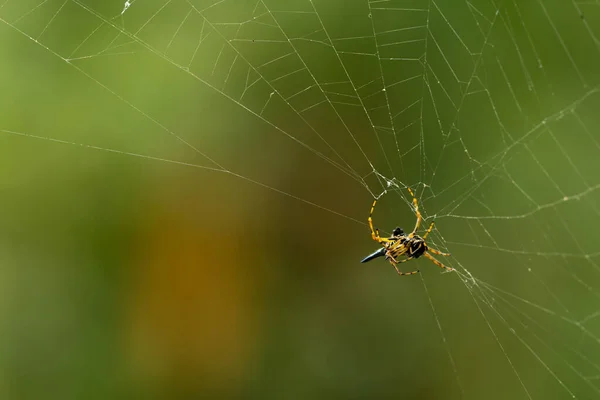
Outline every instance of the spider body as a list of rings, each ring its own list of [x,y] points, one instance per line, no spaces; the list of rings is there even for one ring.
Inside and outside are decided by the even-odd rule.
[[[408,275],[417,274],[418,270],[406,273],[402,272],[398,269],[397,264],[401,263],[424,256],[441,268],[451,271],[453,269],[444,265],[434,258],[430,253],[446,256],[451,255],[439,251],[429,247],[426,242],[426,238],[434,227],[434,223],[431,224],[425,234],[421,237],[416,233],[420,226],[422,219],[418,206],[418,202],[410,188],[407,189],[413,198],[413,203],[417,217],[417,221],[415,227],[411,233],[407,234],[399,227],[395,228],[390,238],[382,238],[379,233],[378,229],[373,226],[372,216],[377,200],[374,200],[368,220],[372,238],[383,246],[382,247],[362,260],[363,263],[370,261],[375,258],[384,256],[395,268],[399,275]],[[400,256],[405,256],[406,258],[398,260]]]
[[[388,244],[365,258],[360,262],[364,263],[379,257],[384,256],[388,259],[395,259],[400,256],[405,254],[412,258],[418,258],[423,255],[428,248],[423,238],[417,235],[410,237],[403,232],[400,228],[396,228],[391,236],[388,240],[392,239]]]
[[[411,238],[406,239],[404,243],[408,250],[407,252],[408,256],[414,258],[418,258],[425,253],[429,249],[424,239],[417,235],[415,235]]]

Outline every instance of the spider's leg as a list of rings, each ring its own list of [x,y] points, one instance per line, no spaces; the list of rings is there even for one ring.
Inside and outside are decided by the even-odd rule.
[[[410,257],[395,263],[390,261],[396,270],[398,274],[398,275],[402,276],[409,275],[413,275],[419,273],[419,270],[417,270],[409,272],[401,272],[398,268],[396,264],[406,262],[413,259],[414,258]]]
[[[407,188],[413,199],[412,201],[414,206],[417,217],[417,219],[415,227],[413,231],[414,234],[417,230],[418,230],[422,220],[422,218],[418,205],[418,201],[413,192],[411,188]]]
[[[453,271],[455,269],[446,266],[444,265],[433,257],[427,252],[426,251],[423,255],[430,260],[435,264],[441,268],[445,269],[449,271]]]
[[[423,239],[426,239],[428,235],[432,230],[435,224],[435,222],[433,221],[426,232],[423,236]]]
[[[397,258],[406,254],[409,249],[406,245],[399,240],[395,241],[389,245],[388,250],[387,256],[393,260],[394,260],[394,262],[398,263]],[[410,254],[409,257],[411,257]]]
[[[430,247],[428,247],[428,251],[429,251],[434,254],[445,256],[449,256],[452,254],[448,253],[444,253],[438,250],[434,249]]]
[[[372,239],[377,242],[381,243],[382,241],[381,237],[380,237],[378,229],[375,229],[373,225],[372,215],[374,211],[375,206],[377,202],[377,199],[375,199],[372,205],[368,219],[369,226],[371,231]]]
[[[395,257],[391,255],[388,250],[386,257],[390,262],[391,264],[395,266],[398,262]]]

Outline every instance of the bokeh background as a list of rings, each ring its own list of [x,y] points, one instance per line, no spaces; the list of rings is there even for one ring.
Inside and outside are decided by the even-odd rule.
[[[402,398],[415,399],[591,399],[600,396],[600,247],[599,208],[600,10],[595,2],[391,1],[134,1],[128,8],[118,1],[9,1],[0,2],[0,369],[0,399],[217,398],[296,399]],[[416,221],[405,186],[415,188],[428,223],[435,218],[438,226],[429,239],[432,246],[453,254],[443,261],[458,271],[446,274],[424,259],[400,265],[421,270],[417,276],[399,277],[383,259],[362,265],[358,261],[377,248],[365,223],[374,196],[382,195],[374,217],[377,225],[388,234],[398,224],[408,231]]]

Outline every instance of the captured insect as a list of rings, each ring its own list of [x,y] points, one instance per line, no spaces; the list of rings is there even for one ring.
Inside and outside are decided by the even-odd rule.
[[[412,190],[407,188],[412,198],[417,218],[416,224],[412,232],[407,235],[400,227],[394,229],[390,238],[381,238],[378,229],[374,228],[372,217],[377,202],[377,198],[373,201],[368,220],[369,226],[371,231],[372,239],[380,243],[383,247],[366,257],[360,262],[364,263],[379,257],[384,256],[394,267],[399,275],[412,275],[418,273],[418,270],[406,273],[399,270],[397,264],[418,258],[423,255],[439,267],[451,271],[455,269],[446,266],[434,258],[430,253],[445,256],[450,256],[450,254],[441,252],[428,246],[425,240],[434,227],[434,222],[432,222],[425,234],[422,237],[416,234],[422,221],[422,216],[419,210],[418,202]],[[398,261],[399,256],[406,256],[406,258]]]

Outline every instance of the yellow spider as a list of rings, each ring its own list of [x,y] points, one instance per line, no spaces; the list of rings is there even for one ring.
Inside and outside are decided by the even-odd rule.
[[[391,238],[381,238],[378,229],[374,228],[372,217],[377,200],[376,198],[372,205],[369,216],[368,221],[371,232],[372,239],[380,243],[383,247],[365,258],[360,262],[364,263],[378,257],[384,256],[394,267],[399,275],[412,275],[418,273],[418,270],[406,273],[399,270],[397,264],[418,258],[423,255],[439,267],[453,272],[453,269],[442,264],[432,256],[429,253],[445,256],[450,256],[450,254],[441,252],[430,247],[426,244],[425,239],[435,226],[433,221],[423,237],[416,234],[422,221],[422,216],[418,207],[418,202],[412,190],[407,188],[412,197],[417,219],[415,227],[411,233],[406,235],[402,229],[398,227],[393,230]],[[398,257],[403,255],[408,258],[398,261]]]

